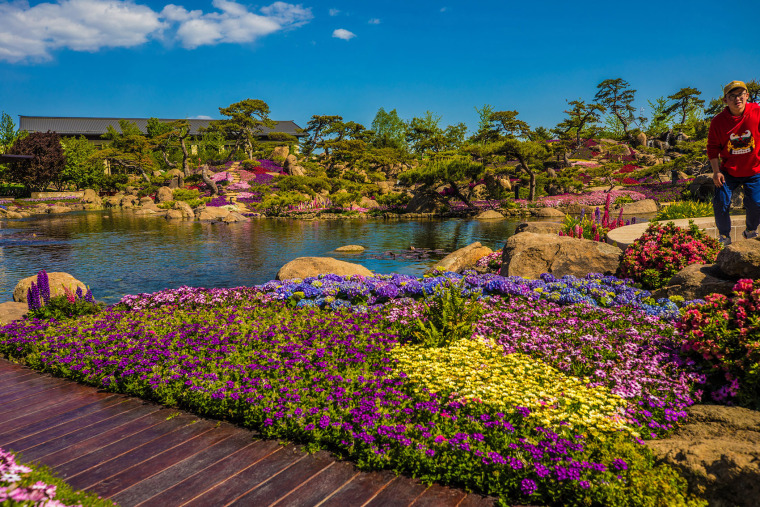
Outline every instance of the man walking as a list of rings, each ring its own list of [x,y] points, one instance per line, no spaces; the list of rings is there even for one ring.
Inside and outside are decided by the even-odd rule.
[[[760,224],[760,105],[748,102],[747,85],[741,81],[732,81],[723,88],[723,102],[728,106],[711,120],[707,144],[707,153],[713,173],[713,179],[716,189],[713,201],[716,226],[720,235],[719,239],[724,246],[731,243],[731,219],[729,214],[733,191],[740,186],[744,186],[744,203],[746,210],[746,229],[742,235],[748,239],[758,237],[757,229]]]

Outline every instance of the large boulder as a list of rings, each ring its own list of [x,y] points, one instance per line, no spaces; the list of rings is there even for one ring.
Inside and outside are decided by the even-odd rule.
[[[354,253],[359,253],[365,251],[365,247],[364,247],[360,245],[345,245],[335,249],[336,252],[340,252],[347,253],[345,252]]]
[[[73,210],[70,207],[56,204],[47,208],[46,212],[50,214],[59,214],[71,212]]]
[[[682,296],[687,300],[696,299],[701,299],[710,294],[716,293],[730,295],[736,282],[732,280],[725,279],[725,275],[713,264],[691,264],[674,275],[665,287],[653,292],[653,297],[657,299],[665,297]]]
[[[165,185],[171,189],[180,188],[184,186],[184,175],[183,171],[175,168],[168,171],[164,174],[165,181]]]
[[[230,214],[229,210],[223,207],[207,207],[199,210],[198,220],[203,221],[217,221],[222,220]]]
[[[539,208],[532,212],[533,215],[539,217],[565,217],[565,213],[555,208],[549,207],[545,207],[543,208]]]
[[[304,279],[302,278],[317,276],[320,274],[334,274],[342,276],[348,276],[357,274],[364,276],[372,276],[372,272],[364,266],[343,261],[328,257],[299,257],[281,267],[276,276],[276,280],[283,280],[297,278]]]
[[[250,219],[241,214],[237,212],[232,211],[226,216],[221,220],[226,223],[245,222],[250,221]]]
[[[614,208],[614,213],[619,213],[621,207],[623,210],[623,215],[638,215],[656,213],[658,209],[656,201],[652,199],[645,199],[639,201],[622,204]]]
[[[449,254],[427,271],[428,274],[439,270],[456,272],[460,272],[465,269],[474,268],[477,261],[483,257],[492,253],[492,249],[488,247],[482,246],[480,242],[476,242],[459,249]]]
[[[760,240],[756,239],[750,240],[738,240],[720,251],[717,257],[716,263],[719,269],[729,277],[736,278],[741,278],[760,279]]]
[[[702,201],[709,201],[715,192],[715,186],[711,175],[699,175],[694,178],[689,185],[688,189],[690,194],[695,198]]]
[[[48,277],[51,297],[64,295],[64,286],[76,292],[77,287],[81,287],[83,291],[87,290],[86,285],[69,274],[64,272],[49,272]],[[23,279],[18,282],[13,293],[13,301],[27,303],[27,294],[32,282],[37,283],[37,274]]]
[[[433,213],[446,207],[441,201],[430,194],[425,192],[417,192],[412,198],[407,205],[405,209],[406,213]]]
[[[279,146],[274,148],[273,153],[272,151],[271,159],[275,161],[280,161],[284,162],[287,158],[289,154],[289,150],[288,146]]]
[[[505,216],[499,212],[494,210],[485,210],[475,217],[476,219],[485,220],[500,220],[505,218]]]
[[[515,234],[526,232],[537,234],[549,234],[558,236],[565,226],[561,223],[553,222],[523,222],[518,224],[515,230]]]
[[[123,208],[131,208],[139,205],[139,198],[135,195],[129,194],[123,196],[119,202],[119,206]]]
[[[660,460],[676,468],[687,481],[691,492],[707,500],[711,506],[737,506],[756,507],[760,498],[760,413],[746,408],[698,404],[687,408],[689,419],[671,435],[662,439],[648,440],[646,444]]]
[[[103,205],[103,201],[96,192],[92,189],[85,189],[81,202],[85,204],[91,204],[99,207]]]
[[[501,276],[520,276],[526,278],[536,278],[543,273],[551,273],[557,276],[571,275],[581,277],[591,273],[613,274],[617,270],[622,252],[620,248],[605,243],[584,239],[578,239],[565,236],[529,233],[519,233],[508,239],[503,250]]]
[[[157,201],[160,203],[174,200],[173,199],[173,193],[172,189],[167,186],[163,186],[158,189],[157,196]]]
[[[176,201],[173,206],[173,210],[180,211],[183,218],[192,219],[194,218],[194,214],[193,210],[187,202],[183,201]]]
[[[176,209],[169,209],[164,216],[166,219],[171,220],[184,219],[183,215],[181,211]]]
[[[374,209],[379,208],[380,205],[377,201],[366,196],[362,196],[358,203],[359,207],[360,207],[368,209]]]
[[[28,312],[28,306],[26,303],[16,302],[5,302],[0,304],[0,324],[4,325],[17,320],[21,320]]]

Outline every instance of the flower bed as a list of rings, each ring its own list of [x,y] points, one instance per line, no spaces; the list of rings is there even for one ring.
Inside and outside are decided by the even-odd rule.
[[[64,322],[29,320],[9,324],[0,331],[0,352],[37,368],[113,391],[137,395],[213,417],[228,418],[273,438],[285,438],[328,449],[367,468],[387,468],[497,496],[504,502],[543,503],[558,505],[629,505],[631,497],[649,500],[685,494],[684,483],[670,468],[655,465],[648,451],[632,438],[666,431],[689,401],[689,372],[671,358],[674,304],[647,300],[648,294],[611,277],[523,279],[471,274],[464,276],[449,274],[419,279],[401,275],[344,278],[333,275],[233,289],[178,289],[127,297],[101,314]],[[426,294],[456,288],[484,310],[472,333],[448,347],[426,349],[407,344],[410,322],[427,319],[420,299]],[[614,311],[589,305],[615,306]]]

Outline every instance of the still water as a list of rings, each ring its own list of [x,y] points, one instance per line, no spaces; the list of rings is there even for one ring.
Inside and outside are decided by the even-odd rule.
[[[162,218],[137,216],[127,211],[91,211],[54,215],[42,215],[23,220],[0,221],[0,302],[11,300],[13,290],[18,280],[35,274],[40,270],[67,272],[91,287],[97,300],[113,304],[124,295],[189,285],[196,287],[231,287],[257,285],[273,279],[282,265],[300,256],[329,256],[363,265],[378,273],[421,274],[439,259],[440,255],[425,259],[404,259],[387,253],[408,251],[411,245],[418,249],[437,249],[450,252],[476,241],[495,249],[501,248],[508,237],[512,235],[519,220],[484,221],[459,219],[439,220],[403,220],[361,219],[318,221],[304,221],[281,219],[255,219],[250,222],[229,224],[168,220]],[[367,250],[360,254],[340,254],[332,250],[347,244],[360,244]]]

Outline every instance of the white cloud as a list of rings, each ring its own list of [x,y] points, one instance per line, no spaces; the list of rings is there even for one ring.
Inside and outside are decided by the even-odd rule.
[[[373,18],[368,21],[369,24],[377,25],[381,23],[381,20],[378,18]]]
[[[274,32],[295,28],[309,22],[313,17],[310,8],[278,1],[260,9],[260,14],[250,12],[246,6],[231,0],[213,0],[212,4],[216,11],[205,13],[200,10],[188,10],[180,5],[168,4],[159,12],[129,0],[57,0],[53,3],[43,3],[30,7],[28,0],[19,0],[0,4],[0,61],[17,62],[51,60],[53,51],[63,49],[94,52],[111,47],[132,47],[142,45],[152,39],[176,40],[185,48],[192,49],[199,46],[223,43],[248,43]]]
[[[338,15],[341,11],[338,9],[332,8],[330,9],[329,10],[329,15],[333,17]]]
[[[349,40],[357,36],[353,33],[347,30],[343,29],[337,29],[332,32],[332,37],[337,38],[344,40]]]
[[[447,11],[448,9],[448,7],[447,7],[443,6],[445,7],[440,8],[440,12],[443,13]]]
[[[198,116],[193,116],[186,118],[189,119],[198,119],[211,120],[212,118],[211,116],[205,115],[196,115]]]

